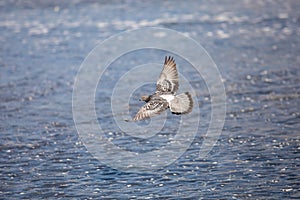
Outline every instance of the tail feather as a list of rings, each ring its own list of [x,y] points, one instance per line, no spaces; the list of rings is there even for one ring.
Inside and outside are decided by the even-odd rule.
[[[172,113],[177,114],[187,114],[191,112],[193,107],[193,102],[191,94],[188,92],[187,92],[180,94],[175,96],[175,97],[170,103],[170,109]]]

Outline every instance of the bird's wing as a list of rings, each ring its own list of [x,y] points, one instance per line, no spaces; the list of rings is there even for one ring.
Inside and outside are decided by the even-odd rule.
[[[187,92],[180,94],[175,96],[174,99],[170,101],[170,109],[173,114],[186,114],[191,112],[193,107],[193,103],[192,96]]]
[[[156,99],[152,99],[147,103],[143,106],[142,106],[133,119],[133,121],[143,120],[144,119],[149,118],[153,116],[157,115],[164,111],[168,108],[168,102],[165,100],[161,98],[154,98]]]
[[[170,56],[168,58],[166,55],[162,72],[161,73],[158,80],[157,79],[156,92],[167,93],[175,93],[178,89],[179,86],[178,81],[178,73],[176,68],[176,64],[174,58]]]

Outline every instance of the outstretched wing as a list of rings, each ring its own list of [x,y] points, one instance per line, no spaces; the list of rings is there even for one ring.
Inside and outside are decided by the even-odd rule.
[[[168,102],[165,100],[161,98],[154,98],[156,99],[151,99],[150,101],[140,108],[140,109],[133,119],[133,121],[143,120],[144,119],[149,118],[155,115],[157,115],[164,111],[168,108]]]
[[[157,82],[156,88],[156,92],[163,93],[175,93],[178,89],[179,86],[178,81],[178,73],[176,68],[176,64],[174,58],[170,56],[168,58],[166,55],[165,59],[164,66],[162,71]]]
[[[187,92],[180,94],[175,96],[173,100],[170,101],[170,109],[172,113],[177,114],[186,114],[191,112],[193,107],[193,103],[192,96]]]

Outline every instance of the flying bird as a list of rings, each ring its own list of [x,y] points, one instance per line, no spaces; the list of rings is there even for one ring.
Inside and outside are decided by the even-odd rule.
[[[163,68],[161,73],[157,81],[156,86],[156,90],[154,94],[150,95],[142,96],[141,100],[147,103],[143,106],[142,106],[133,119],[133,121],[137,121],[152,117],[161,113],[169,108],[172,113],[178,115],[183,114],[187,114],[191,112],[193,107],[193,102],[191,94],[187,92],[176,95],[176,93],[179,87],[178,78],[178,73],[176,68],[176,64],[174,58],[170,56],[168,58],[166,55]]]

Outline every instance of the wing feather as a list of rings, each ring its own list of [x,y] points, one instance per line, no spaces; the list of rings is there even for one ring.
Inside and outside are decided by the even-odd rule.
[[[143,106],[142,106],[133,119],[133,121],[137,121],[152,117],[153,116],[157,115],[164,111],[168,108],[168,102],[165,100],[161,98],[156,98],[158,99],[152,99],[147,103]]]
[[[170,56],[168,58],[166,55],[165,59],[164,66],[162,71],[157,82],[156,88],[156,92],[165,93],[175,93],[178,89],[179,86],[178,81],[178,73],[176,68],[176,64],[174,58]]]

